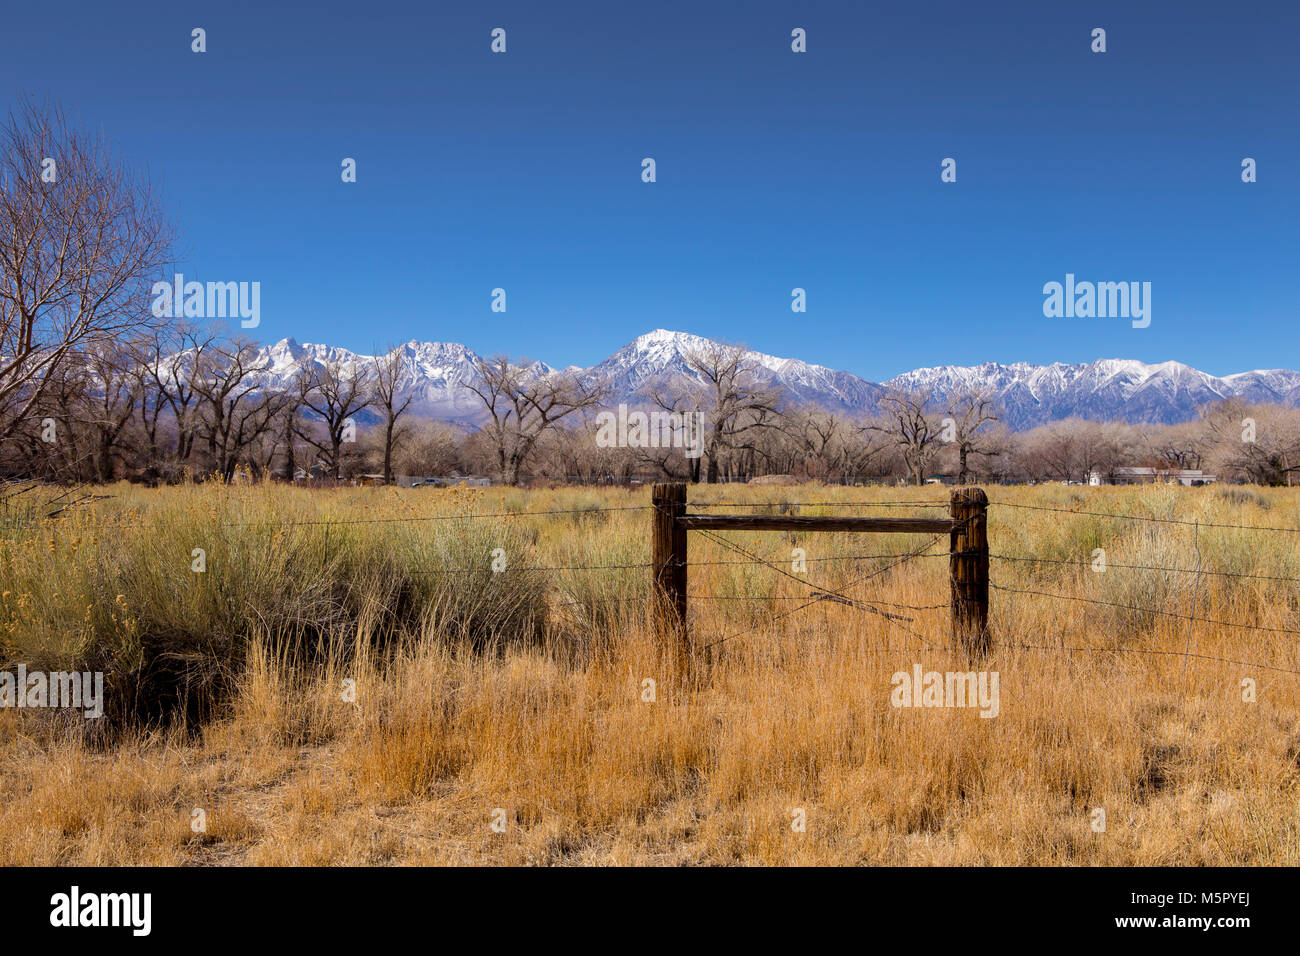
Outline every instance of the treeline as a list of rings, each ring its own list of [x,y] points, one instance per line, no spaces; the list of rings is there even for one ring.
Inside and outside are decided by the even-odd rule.
[[[95,341],[70,352],[20,421],[6,422],[0,466],[7,475],[71,482],[221,480],[351,480],[360,475],[437,477],[459,472],[513,484],[536,480],[598,483],[667,478],[701,482],[741,481],[772,475],[837,482],[922,482],[934,476],[988,482],[1113,480],[1121,468],[1200,469],[1228,481],[1289,485],[1300,464],[1300,410],[1228,401],[1205,407],[1196,421],[1170,426],[1063,420],[1020,433],[1007,429],[993,400],[974,390],[942,404],[916,393],[887,392],[875,407],[853,416],[793,405],[757,385],[744,348],[713,343],[686,356],[691,374],[644,391],[621,414],[665,427],[612,430],[608,388],[561,374],[542,376],[502,356],[480,362],[471,392],[482,406],[482,427],[466,428],[416,418],[403,391],[399,349],[363,365],[325,362],[301,369],[285,388],[267,389],[257,345],[180,322]]]
[[[706,429],[702,458],[686,458],[682,449],[601,447],[595,422],[552,432],[540,442],[528,472],[540,478],[593,482],[657,477],[696,481],[742,481],[774,474],[836,482],[921,483],[934,475],[960,482],[1088,481],[1091,474],[1113,482],[1123,468],[1151,468],[1159,471],[1200,470],[1223,481],[1290,486],[1300,468],[1300,410],[1231,400],[1203,407],[1197,420],[1175,425],[1137,425],[1070,418],[1016,433],[1000,423],[1001,412],[989,397],[974,391],[942,404],[918,394],[887,393],[876,407],[853,416],[797,407],[778,408],[769,398],[741,389],[712,394],[697,389]],[[692,357],[692,363],[708,369],[715,356]],[[461,466],[473,468],[482,458],[463,456]],[[743,350],[735,349],[730,357],[743,369]]]

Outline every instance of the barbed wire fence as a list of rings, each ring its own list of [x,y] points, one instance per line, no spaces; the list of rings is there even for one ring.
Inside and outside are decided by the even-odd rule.
[[[1081,644],[1036,644],[1022,641],[990,640],[990,647],[1064,653],[1131,654],[1171,657],[1247,667],[1300,677],[1297,669],[1191,651],[1192,624],[1300,638],[1300,629],[1234,620],[1195,613],[1202,582],[1207,577],[1286,584],[1300,583],[1300,576],[1205,568],[1200,553],[1201,529],[1300,535],[1300,527],[1238,524],[994,500],[987,503],[991,509],[1025,510],[1192,528],[1198,555],[1197,567],[1180,567],[1172,564],[1106,563],[1106,569],[1196,576],[1190,613],[990,580],[987,586],[1000,594],[1091,606],[1187,622],[1187,645],[1182,651],[1136,646],[1092,646]],[[918,630],[912,614],[951,609],[952,600],[919,605],[848,592],[912,561],[954,556],[954,550],[933,550],[945,533],[935,534],[911,550],[866,552],[802,558],[808,564],[888,562],[837,586],[819,585],[713,530],[696,527],[695,532],[729,557],[689,562],[692,567],[754,566],[768,570],[807,589],[806,595],[761,595],[689,593],[690,601],[789,602],[793,605],[766,618],[769,627],[809,608],[831,604],[869,614],[908,635],[921,649],[940,650],[945,642]],[[655,511],[655,505],[615,505],[367,517],[274,518],[219,522],[222,528],[263,527],[279,531],[301,527],[336,527],[596,515]],[[929,509],[950,507],[948,500],[885,501],[782,500],[770,501],[714,500],[689,503],[693,509],[746,508],[769,514],[793,515],[804,509]],[[652,571],[655,561],[622,562],[603,564],[562,563],[525,565],[506,568],[511,573],[542,574]],[[80,484],[41,505],[49,510],[6,523],[7,529],[26,527],[57,519],[73,506],[112,497],[89,494],[72,499],[82,488]],[[1089,568],[1094,562],[1043,555],[1012,554],[990,549],[987,558],[1011,566],[1023,565]],[[561,608],[615,604],[647,604],[658,599],[653,591],[641,594],[607,594],[555,603]],[[492,574],[491,565],[408,569],[408,573],[418,577]],[[754,632],[750,626],[696,644],[702,653]],[[29,493],[40,486],[24,482],[16,491],[0,491],[0,503]]]
[[[1023,642],[994,642],[999,646],[1033,650],[1079,653],[1118,654],[1181,657],[1184,665],[1191,659],[1228,665],[1250,667],[1300,677],[1300,670],[1252,661],[1245,661],[1191,651],[1192,625],[1198,623],[1239,630],[1300,637],[1300,630],[1206,616],[1195,613],[1202,582],[1206,577],[1286,583],[1300,583],[1300,577],[1204,568],[1202,559],[1200,529],[1209,528],[1246,532],[1300,534],[1300,528],[1286,526],[1233,524],[1182,518],[1069,508],[1020,502],[1000,501],[993,503],[997,508],[1036,511],[1130,522],[1191,527],[1198,566],[1191,568],[1160,564],[1117,563],[1107,561],[1099,568],[1093,562],[1064,558],[991,552],[989,558],[1011,564],[1048,565],[1066,567],[1195,575],[1190,613],[1035,588],[1021,587],[990,581],[990,588],[1008,595],[1031,596],[1187,622],[1187,638],[1183,651],[1135,646],[1040,645]]]

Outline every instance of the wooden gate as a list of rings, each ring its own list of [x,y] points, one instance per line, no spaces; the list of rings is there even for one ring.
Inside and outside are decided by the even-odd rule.
[[[988,616],[989,554],[987,535],[987,497],[981,488],[963,488],[952,491],[948,518],[903,517],[836,517],[741,514],[689,514],[685,483],[657,483],[652,488],[652,573],[656,599],[653,604],[660,633],[673,634],[689,649],[687,627],[688,531],[692,529],[719,531],[779,530],[783,531],[905,533],[950,534],[951,633],[954,644],[974,654],[984,654],[989,644]]]

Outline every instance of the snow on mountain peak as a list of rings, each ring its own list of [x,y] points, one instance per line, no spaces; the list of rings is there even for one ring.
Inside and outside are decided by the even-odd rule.
[[[848,415],[871,415],[887,387],[924,392],[939,406],[972,389],[988,392],[1003,409],[1003,421],[1012,428],[1023,428],[1066,417],[1170,423],[1194,418],[1202,405],[1227,398],[1300,405],[1300,372],[1283,369],[1258,370],[1217,377],[1173,360],[1152,364],[1132,359],[1112,358],[1077,364],[987,363],[971,366],[938,366],[914,369],[877,385],[852,374],[801,361],[747,350],[756,386],[775,391],[791,404],[805,404]],[[690,333],[659,328],[641,335],[592,368],[569,365],[562,370],[592,385],[599,381],[610,389],[609,403],[645,401],[650,390],[702,382],[687,360],[690,353],[718,342]],[[481,411],[481,402],[466,386],[477,382],[479,355],[460,343],[412,340],[396,348],[401,363],[400,389],[413,395],[412,414],[452,421],[472,421]],[[262,349],[259,357],[264,388],[286,388],[303,365],[330,362],[373,364],[378,358],[339,348],[286,338]],[[546,376],[557,370],[543,362],[526,362],[529,375]]]

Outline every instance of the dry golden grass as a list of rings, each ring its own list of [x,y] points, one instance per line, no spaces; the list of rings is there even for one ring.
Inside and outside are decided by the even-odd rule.
[[[1195,623],[1106,606],[994,591],[991,618],[999,646],[978,666],[949,649],[947,610],[906,611],[905,629],[872,613],[825,602],[779,619],[807,589],[763,566],[717,563],[737,556],[693,534],[690,592],[745,600],[694,600],[691,626],[697,645],[728,640],[685,663],[650,634],[644,600],[648,570],[529,572],[517,569],[647,562],[649,516],[636,510],[462,521],[380,522],[387,517],[644,506],[648,490],[326,491],[200,486],[151,492],[118,487],[118,497],[54,522],[7,530],[0,559],[0,653],[34,667],[113,666],[112,693],[158,696],[148,707],[112,711],[114,734],[87,735],[84,722],[0,710],[0,864],[57,864],[1274,864],[1300,864],[1300,677],[1256,665],[1300,671],[1295,635]],[[1000,507],[999,501],[1223,523],[1300,527],[1300,497],[1292,490],[991,488],[990,539],[994,553],[1084,562],[1083,566],[993,561],[993,581],[1004,585],[1187,614],[1232,621],[1300,631],[1295,583],[1254,578],[1204,577],[1114,566],[1196,567],[1192,528]],[[1000,716],[982,720],[975,710],[893,708],[890,675],[919,663],[927,670],[996,670],[1000,676]],[[1300,578],[1294,535],[1202,528],[1196,533],[1205,569]],[[786,569],[796,545],[813,558],[912,550],[926,538],[768,533],[730,536]],[[924,606],[947,600],[947,559],[915,559],[848,590],[855,598]],[[693,487],[692,500],[934,500],[941,490]],[[147,723],[176,699],[178,684],[148,677],[164,662],[206,701],[201,724]],[[809,561],[808,580],[836,588],[891,562]],[[494,547],[505,548],[512,573],[486,572]],[[191,548],[209,551],[206,575],[190,572]],[[1112,567],[1101,575],[1086,566],[1100,546]],[[1241,700],[1245,677],[1258,682],[1258,702]],[[1094,808],[1106,810],[1105,832],[1090,828]],[[284,526],[328,517],[356,524]],[[206,831],[192,832],[193,809],[206,813]],[[791,828],[796,808],[806,813],[806,831]]]

